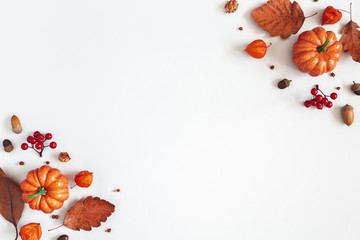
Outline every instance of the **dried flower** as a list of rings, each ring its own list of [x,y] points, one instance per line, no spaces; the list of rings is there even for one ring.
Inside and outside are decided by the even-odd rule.
[[[41,225],[38,223],[31,223],[24,226],[20,229],[19,235],[20,235],[22,240],[38,240],[41,238],[42,234]]]
[[[58,159],[62,162],[67,162],[71,160],[71,159],[68,153],[66,152],[61,152],[59,155]]]
[[[75,180],[76,184],[80,187],[86,188],[90,186],[92,184],[93,178],[93,173],[85,170],[80,172],[75,176]]]

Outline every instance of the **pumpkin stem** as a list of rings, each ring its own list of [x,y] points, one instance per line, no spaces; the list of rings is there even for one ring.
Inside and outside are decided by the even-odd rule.
[[[317,50],[319,53],[326,52],[327,48],[327,46],[330,42],[332,40],[328,39],[325,43],[317,48]]]
[[[46,195],[46,191],[47,192],[44,187],[41,187],[39,188],[37,193],[33,195],[29,195],[28,194],[27,199],[29,199],[35,198],[41,195]]]

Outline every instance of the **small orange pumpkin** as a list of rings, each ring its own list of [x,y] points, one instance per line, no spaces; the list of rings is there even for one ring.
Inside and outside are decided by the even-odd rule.
[[[63,206],[64,201],[68,199],[69,195],[68,180],[66,176],[62,175],[60,171],[56,168],[52,168],[49,166],[45,165],[37,169],[32,170],[28,173],[26,178],[21,184],[21,188],[23,191],[22,198],[26,204],[27,202],[31,209],[40,210],[46,213],[52,213],[54,210],[59,209]]]
[[[308,73],[312,76],[318,76],[327,72],[329,72],[335,69],[337,63],[341,57],[342,46],[341,42],[337,41],[335,33],[331,31],[327,31],[321,27],[317,27],[310,31],[306,31],[300,34],[297,41],[293,47],[293,56],[292,61],[298,68],[301,72]]]

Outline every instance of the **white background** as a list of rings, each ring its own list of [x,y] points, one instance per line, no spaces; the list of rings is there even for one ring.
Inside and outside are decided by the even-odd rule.
[[[1,115],[0,136],[12,140],[16,148],[11,154],[0,152],[0,167],[19,184],[25,178],[28,171],[41,166],[47,160],[69,177],[72,186],[74,174],[81,170],[94,171],[94,184],[88,189],[75,188],[63,208],[55,213],[61,216],[55,221],[48,215],[25,208],[19,227],[30,222],[40,222],[43,228],[43,239],[52,240],[65,233],[72,239],[173,240],[225,239],[262,240],[317,240],[360,239],[360,160],[359,156],[360,98],[350,91],[352,80],[360,82],[360,64],[352,61],[348,54],[344,54],[335,71],[337,77],[333,78],[327,74],[314,78],[299,72],[291,62],[291,51],[297,35],[285,40],[271,37],[252,20],[250,12],[266,1],[239,1],[239,10],[233,14],[225,14],[223,8],[226,1],[175,1],[155,0],[149,1],[73,0],[51,1],[0,1],[0,43]],[[89,195],[102,197],[116,205],[116,212],[100,227],[88,232],[76,232],[63,227],[50,233],[46,230],[60,225],[67,210],[79,199]],[[58,149],[46,151],[42,160],[32,151],[20,151],[20,144],[35,130],[53,133]],[[306,16],[319,12],[317,16],[307,19],[299,33],[321,25],[321,11],[328,5],[348,10],[350,2],[341,0],[325,1],[299,0]],[[310,98],[310,90],[316,83],[329,94],[338,86],[342,87],[333,108],[320,111],[303,107],[303,101]],[[252,41],[260,38],[273,44],[261,61],[250,57],[242,50]],[[347,103],[355,107],[355,123],[350,127],[344,126],[339,109]],[[12,226],[0,217],[0,239],[14,239],[15,234]],[[21,135],[11,133],[10,120],[11,114],[17,114],[22,122],[24,130]],[[325,26],[339,37],[340,29],[349,21],[349,15],[344,12],[344,18],[335,26]],[[60,163],[56,158],[60,151],[68,151],[72,158],[69,163]],[[277,89],[277,82],[285,77],[293,80],[290,87],[284,90]],[[360,4],[353,0],[353,20],[360,22]],[[25,161],[25,166],[19,166],[18,161]],[[112,233],[105,233],[106,228],[112,228]],[[121,193],[111,192],[120,187]]]

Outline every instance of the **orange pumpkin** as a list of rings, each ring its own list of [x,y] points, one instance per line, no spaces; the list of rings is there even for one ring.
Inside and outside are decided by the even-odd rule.
[[[301,72],[308,73],[312,76],[318,76],[327,72],[331,71],[335,68],[337,63],[341,57],[342,46],[341,42],[337,41],[335,33],[331,31],[327,31],[321,27],[317,27],[310,31],[306,31],[300,34],[297,41],[293,47],[293,56],[292,61],[298,68]]]
[[[69,195],[68,180],[66,176],[62,175],[60,171],[56,168],[52,168],[49,166],[45,165],[37,169],[32,170],[28,173],[26,178],[21,184],[21,188],[23,191],[22,198],[26,204],[27,202],[31,209],[40,210],[46,213],[52,213],[54,210],[59,209],[63,206],[64,201],[68,199]]]

